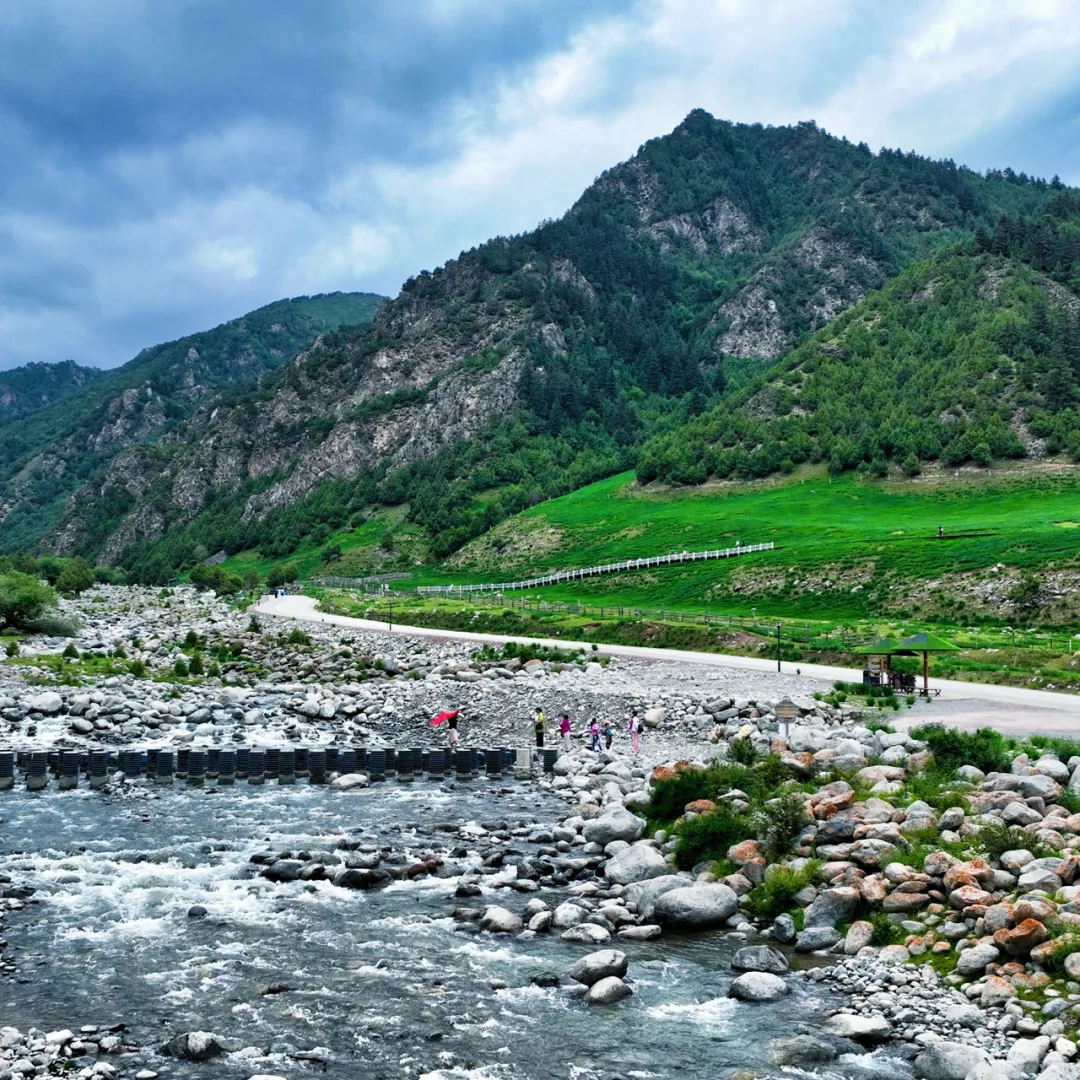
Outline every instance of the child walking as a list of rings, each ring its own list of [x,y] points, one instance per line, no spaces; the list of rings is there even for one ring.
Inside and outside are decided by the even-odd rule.
[[[591,721],[590,728],[590,750],[599,753],[600,749],[600,728],[598,720],[594,717]]]

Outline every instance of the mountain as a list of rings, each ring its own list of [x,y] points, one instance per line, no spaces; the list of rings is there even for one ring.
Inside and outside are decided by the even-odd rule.
[[[166,461],[170,442],[183,442],[190,420],[199,412],[258,397],[262,379],[287,363],[321,334],[368,323],[383,298],[370,294],[334,293],[275,302],[216,328],[146,349],[123,366],[99,374],[79,391],[6,424],[0,424],[0,545],[9,551],[33,548],[46,536],[45,547],[68,553],[98,554],[109,529],[73,519],[67,511],[90,483],[107,472],[121,479],[121,487],[108,492],[107,520],[119,520],[137,496],[160,497],[160,487],[151,493],[149,470],[131,472],[132,461]],[[52,531],[62,519],[64,531]]]
[[[34,363],[0,372],[0,424],[13,420],[76,393],[105,374],[97,368],[83,367],[70,360],[57,363]]]
[[[633,158],[601,175],[563,217],[522,236],[497,238],[407,282],[364,329],[327,333],[256,386],[185,402],[182,424],[160,424],[153,435],[115,447],[104,414],[72,450],[93,450],[72,483],[77,456],[29,440],[13,452],[0,444],[1,547],[39,546],[117,561],[142,580],[158,580],[190,566],[200,549],[258,550],[276,559],[349,523],[359,525],[377,505],[405,506],[408,521],[427,531],[435,557],[443,557],[514,512],[636,464],[644,441],[662,437],[729,400],[787,354],[911,266],[990,234],[1000,220],[1040,219],[1063,185],[1005,171],[981,175],[953,164],[837,140],[811,123],[779,128],[726,123],[696,109],[670,134],[645,144]],[[124,423],[138,429],[144,409],[139,398]]]
[[[982,231],[966,246],[918,264],[841,316],[722,404],[646,442],[636,471],[640,482],[699,483],[710,477],[748,479],[786,471],[803,462],[827,461],[833,474],[858,467],[884,477],[892,466],[916,476],[927,463],[990,465],[996,459],[1041,457],[1066,451],[1080,461],[1080,196],[1059,192],[1039,220],[1001,218],[992,236]]]

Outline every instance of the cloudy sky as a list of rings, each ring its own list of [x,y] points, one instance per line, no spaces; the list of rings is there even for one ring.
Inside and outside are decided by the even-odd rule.
[[[395,294],[403,279],[495,234],[517,232],[564,211],[595,176],[700,106],[722,118],[780,124],[811,118],[837,135],[956,159],[979,169],[998,164],[1080,185],[1080,19],[1076,0],[935,0],[883,4],[873,0],[103,0],[3,0],[0,11],[0,367],[66,358],[106,367],[127,361],[142,347],[208,327],[282,296],[345,289]]]

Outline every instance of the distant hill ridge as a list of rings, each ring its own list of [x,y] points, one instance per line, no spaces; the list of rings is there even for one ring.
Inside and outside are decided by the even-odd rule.
[[[80,391],[105,374],[100,369],[81,366],[70,359],[55,363],[35,363],[0,371],[0,424],[13,420]]]

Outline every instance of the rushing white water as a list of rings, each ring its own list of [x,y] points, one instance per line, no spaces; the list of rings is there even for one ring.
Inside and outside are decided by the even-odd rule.
[[[732,942],[721,934],[626,944],[635,994],[614,1007],[588,1008],[566,987],[539,987],[529,980],[540,973],[562,973],[589,948],[545,936],[532,941],[455,932],[454,907],[495,902],[520,911],[528,897],[498,886],[514,877],[512,866],[485,877],[484,898],[454,899],[455,876],[402,881],[377,892],[358,892],[321,881],[276,884],[249,873],[248,857],[261,851],[326,852],[346,840],[361,840],[411,856],[433,847],[457,848],[461,837],[433,831],[435,822],[504,822],[512,826],[561,815],[565,804],[540,798],[531,787],[500,795],[488,789],[383,786],[351,797],[309,786],[252,789],[242,785],[231,789],[174,789],[148,801],[116,801],[92,792],[11,793],[1,798],[0,870],[36,888],[35,901],[4,924],[19,977],[0,984],[5,1022],[24,1028],[127,1023],[127,1039],[149,1049],[122,1068],[133,1074],[143,1061],[173,1077],[239,1078],[265,1072],[293,1078],[421,1077],[431,1080],[600,1080],[617,1077],[719,1078],[740,1067],[768,1076],[908,1076],[902,1064],[856,1054],[807,1075],[765,1064],[769,1040],[818,1027],[826,1004],[803,986],[775,1005],[749,1006],[726,998]],[[209,1064],[172,1063],[154,1053],[169,1037],[188,1030],[214,1031],[241,1049]],[[447,859],[447,872],[479,866],[477,843],[469,854]],[[563,895],[554,889],[532,894],[558,904]],[[188,917],[193,904],[207,909],[206,918]],[[262,992],[276,982],[291,988],[279,993]]]

